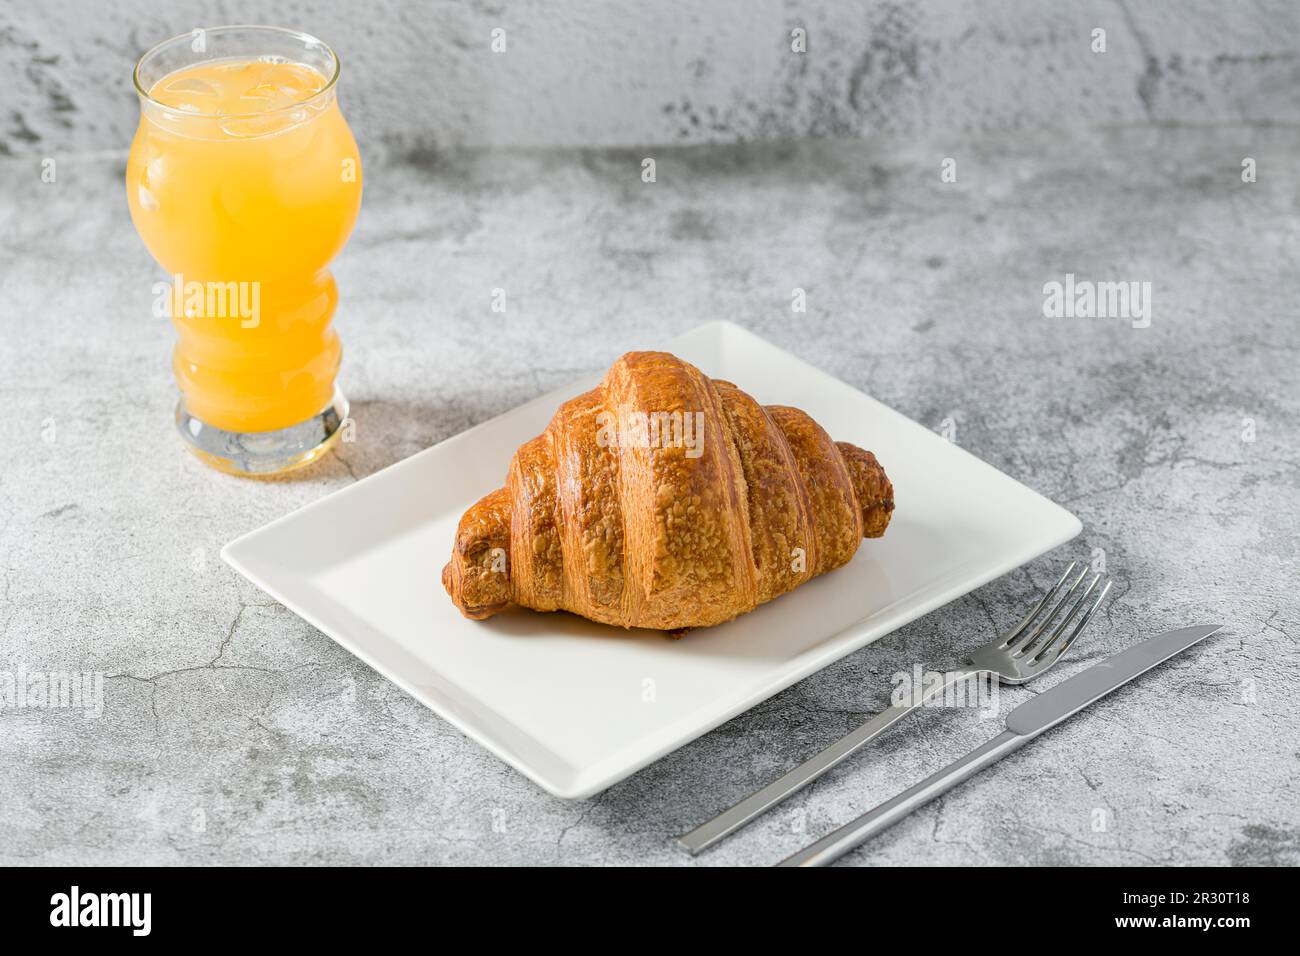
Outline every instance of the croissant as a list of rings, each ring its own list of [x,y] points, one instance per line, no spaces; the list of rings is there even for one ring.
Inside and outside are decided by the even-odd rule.
[[[793,407],[761,405],[731,382],[711,379],[685,361],[665,352],[630,352],[614,363],[598,387],[563,404],[542,434],[520,446],[510,464],[506,484],[478,501],[463,515],[441,580],[456,606],[467,618],[485,619],[514,604],[540,611],[564,610],[610,625],[678,631],[725,622],[851,560],[862,538],[883,535],[894,507],[892,485],[873,454],[846,442],[834,442],[809,415]]]

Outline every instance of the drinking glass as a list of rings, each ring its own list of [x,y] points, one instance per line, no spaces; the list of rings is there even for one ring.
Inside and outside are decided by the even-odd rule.
[[[342,433],[349,405],[335,383],[341,357],[340,341],[331,324],[339,296],[328,266],[346,242],[358,213],[363,189],[357,146],[337,103],[339,59],[324,42],[303,33],[266,26],[229,26],[192,31],[159,44],[141,58],[133,73],[142,113],[127,165],[126,188],[131,217],[143,242],[172,281],[155,286],[155,309],[170,316],[178,335],[172,365],[180,393],[174,420],[188,447],[206,462],[231,473],[265,475],[301,467],[322,455]]]

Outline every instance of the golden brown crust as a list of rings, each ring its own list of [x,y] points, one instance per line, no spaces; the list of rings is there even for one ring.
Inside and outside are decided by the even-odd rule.
[[[601,390],[593,390],[563,405],[548,428],[555,454],[561,536],[563,542],[565,591],[563,607],[604,623],[621,624],[624,583],[623,519],[619,487],[620,457],[611,450],[594,444],[590,437],[597,435],[603,407]]]
[[[802,486],[794,457],[782,433],[767,411],[751,397],[730,383],[714,380],[738,451],[747,488],[747,506],[752,544],[752,555],[758,578],[756,603],[763,603],[792,589],[810,577],[816,551],[809,500]]]
[[[783,434],[795,459],[796,467],[811,505],[817,553],[809,559],[813,576],[840,567],[851,559],[861,539],[861,516],[854,497],[851,477],[839,451],[824,430],[802,410],[784,406],[768,406],[767,410]]]
[[[503,488],[490,493],[468,510],[461,520],[454,544],[452,560],[445,566],[442,577],[443,583],[456,605],[467,618],[480,619],[489,617],[506,607],[512,601],[512,589],[508,572],[511,518],[508,491]]]
[[[883,535],[888,525],[894,509],[893,486],[873,453],[846,442],[835,442],[849,469],[855,493],[861,512],[864,537],[875,538]]]
[[[564,404],[541,435],[521,446],[511,463],[506,486],[485,497],[464,514],[442,582],[465,616],[485,619],[512,603],[540,610],[564,609],[608,624],[673,630],[719,624],[850,560],[863,537],[883,534],[893,508],[892,486],[873,455],[847,443],[835,443],[805,412],[784,406],[763,406],[728,381],[714,380],[667,352],[634,352],[620,357],[597,388]]]
[[[748,543],[748,526],[740,510],[744,497],[739,460],[721,425],[720,407],[711,381],[695,368],[666,353],[633,352],[618,360],[605,378],[606,409],[618,419],[620,437],[615,450],[622,458],[624,516],[629,529],[638,528],[638,539],[628,541],[629,566],[637,572],[628,581],[636,596],[629,604],[625,625],[667,629],[689,625],[705,626],[726,620],[753,607],[754,571]],[[644,440],[637,429],[644,423]]]
[[[522,445],[512,460],[506,486],[511,507],[510,574],[517,603],[538,610],[557,610],[563,599],[563,557],[559,531],[558,510],[555,493],[556,468],[549,434],[543,434]]]

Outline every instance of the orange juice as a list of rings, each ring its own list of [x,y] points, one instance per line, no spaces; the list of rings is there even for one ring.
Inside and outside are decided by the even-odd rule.
[[[341,355],[340,340],[331,326],[338,292],[327,266],[345,244],[359,210],[362,188],[358,150],[326,76],[311,66],[276,55],[212,58],[170,72],[142,89],[142,114],[125,173],[130,214],[144,243],[173,280],[170,315],[179,335],[172,362],[186,413],[204,425],[230,433],[270,433],[308,421],[330,405]]]

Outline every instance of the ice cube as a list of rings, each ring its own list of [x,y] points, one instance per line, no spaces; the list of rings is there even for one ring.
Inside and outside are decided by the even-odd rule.
[[[221,130],[227,135],[234,138],[249,138],[268,134],[275,131],[283,125],[283,121],[277,116],[273,115],[246,115],[226,116],[221,123]]]
[[[260,83],[241,94],[241,100],[249,104],[268,111],[285,109],[294,105],[309,97],[311,92],[291,83],[279,82]]]
[[[255,103],[260,106],[270,101],[272,97],[278,93],[278,88],[275,84],[268,82],[260,82],[240,93],[240,100]]]
[[[161,91],[165,93],[187,94],[191,97],[217,97],[220,92],[217,86],[203,79],[195,77],[181,77],[166,84]]]

